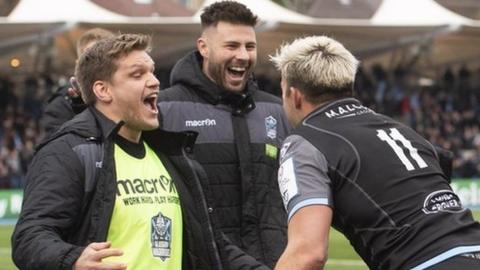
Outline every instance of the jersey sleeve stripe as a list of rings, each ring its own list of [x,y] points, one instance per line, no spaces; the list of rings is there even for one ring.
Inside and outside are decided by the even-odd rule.
[[[455,256],[465,253],[471,252],[480,251],[480,245],[475,245],[477,246],[462,246],[451,249],[439,255],[434,257],[419,265],[411,269],[412,270],[420,270],[425,269],[439,263],[448,259]]]
[[[312,199],[307,199],[299,202],[293,206],[291,210],[289,211],[288,220],[289,222],[291,218],[298,210],[299,210],[304,207],[312,205],[329,205],[329,201],[328,198],[310,198]]]

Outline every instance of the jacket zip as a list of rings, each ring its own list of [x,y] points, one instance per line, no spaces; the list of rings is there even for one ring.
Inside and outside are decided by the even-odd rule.
[[[209,212],[204,210],[208,209],[208,207],[206,203],[206,199],[204,195],[202,187],[200,184],[200,180],[196,174],[192,173],[195,183],[200,194],[201,200],[200,200],[203,206],[204,211],[203,211],[206,216],[208,220],[208,224],[207,228],[212,237],[209,239],[215,239],[215,235],[213,229],[211,225]],[[210,241],[212,247],[214,252],[213,253],[215,257],[215,262],[217,269],[221,270],[223,268],[220,257],[219,256],[219,251],[215,242],[216,241]],[[195,166],[192,161],[188,158],[184,148],[182,146],[182,158],[184,158],[188,164],[190,168],[195,168]]]

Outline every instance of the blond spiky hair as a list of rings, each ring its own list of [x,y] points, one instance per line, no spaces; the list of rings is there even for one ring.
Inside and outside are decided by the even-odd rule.
[[[280,49],[275,56],[270,56],[270,59],[281,73],[288,86],[293,86],[302,90],[311,101],[315,101],[318,96],[325,93],[336,95],[338,93],[348,91],[352,91],[356,72],[359,62],[342,44],[331,38],[324,36],[311,36],[294,40],[291,44],[282,45]]]

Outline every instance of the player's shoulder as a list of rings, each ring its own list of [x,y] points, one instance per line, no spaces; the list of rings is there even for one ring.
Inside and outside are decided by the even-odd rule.
[[[290,134],[284,141],[280,150],[280,157],[281,161],[289,158],[293,156],[299,156],[297,157],[303,156],[307,157],[312,155],[318,151],[314,145],[304,137],[298,134]]]

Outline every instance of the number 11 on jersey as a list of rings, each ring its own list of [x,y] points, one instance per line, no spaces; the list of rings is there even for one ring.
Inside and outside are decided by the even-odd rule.
[[[377,130],[377,136],[381,140],[386,142],[393,150],[397,156],[404,165],[408,171],[414,170],[415,168],[410,159],[413,159],[417,164],[421,168],[429,167],[428,166],[418,153],[418,150],[414,147],[413,147],[411,142],[404,137],[396,128],[391,128],[389,134],[384,130],[380,130],[382,129]],[[408,149],[409,158],[405,154],[404,149]],[[403,148],[398,145],[397,142],[400,142]]]

